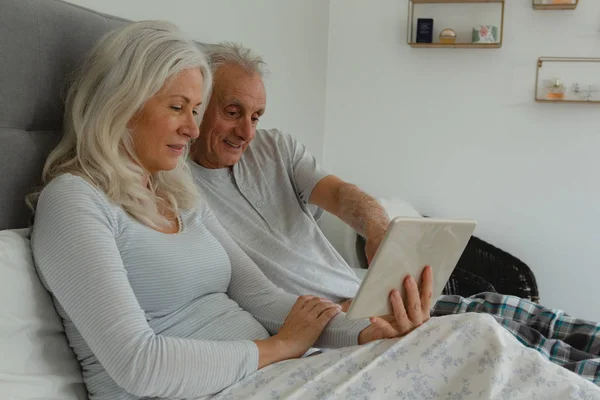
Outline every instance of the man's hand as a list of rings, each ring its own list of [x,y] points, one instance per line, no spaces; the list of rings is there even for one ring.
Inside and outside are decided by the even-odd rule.
[[[414,279],[409,276],[404,281],[404,286],[407,293],[406,306],[402,299],[398,290],[393,290],[389,296],[393,311],[393,315],[370,318],[371,325],[363,330],[359,335],[359,344],[364,344],[375,340],[398,337],[404,336],[425,322],[430,319],[431,299],[432,295],[433,281],[431,267],[428,266],[424,268],[422,275],[422,283],[420,292]]]

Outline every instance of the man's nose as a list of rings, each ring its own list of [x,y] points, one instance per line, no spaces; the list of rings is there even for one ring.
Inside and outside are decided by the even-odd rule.
[[[253,124],[251,119],[243,119],[238,126],[238,127],[236,134],[245,141],[248,142],[252,140],[254,136],[255,128]]]

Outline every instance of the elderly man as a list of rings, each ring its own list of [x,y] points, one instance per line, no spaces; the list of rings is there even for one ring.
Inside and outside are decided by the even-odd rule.
[[[266,108],[266,95],[263,83],[264,61],[249,50],[235,44],[207,45],[205,50],[211,61],[214,74],[214,90],[200,126],[200,136],[192,147],[190,166],[199,190],[229,234],[275,284],[296,295],[311,294],[337,301],[351,299],[357,291],[360,281],[352,270],[327,240],[315,222],[324,209],[340,218],[367,239],[366,254],[370,262],[384,235],[390,219],[377,201],[354,185],[346,182],[322,169],[304,146],[288,134],[277,130],[258,130],[257,125]],[[474,297],[441,296],[431,311],[434,316],[463,312],[484,312],[492,315],[525,345],[536,349],[553,361],[600,385],[600,324],[573,318],[558,310],[552,310],[519,298],[492,293],[484,293]],[[416,282],[406,282],[416,290]]]
[[[339,217],[367,239],[366,251],[369,258],[373,256],[385,233],[389,220],[385,211],[376,200],[356,187],[323,170],[304,146],[285,133],[275,130],[257,130],[257,125],[266,108],[266,95],[262,79],[264,62],[249,51],[236,45],[206,47],[214,69],[215,87],[200,127],[200,135],[193,147],[191,168],[198,186],[218,218],[230,234],[273,282],[285,290],[299,295],[309,293],[337,301],[354,297],[360,282],[356,275],[325,237],[318,226],[315,219],[323,209]]]

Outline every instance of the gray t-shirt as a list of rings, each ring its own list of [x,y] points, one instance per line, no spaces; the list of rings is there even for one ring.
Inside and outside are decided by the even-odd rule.
[[[307,204],[314,186],[329,173],[321,168],[305,147],[289,135],[277,130],[257,130],[256,135],[238,163],[233,168],[207,169],[193,162],[189,162],[192,173],[202,195],[226,230],[272,282],[286,291],[298,295],[311,294],[328,298],[334,301],[354,297],[361,281],[323,234],[314,219],[323,211]]]
[[[178,234],[163,234],[140,223],[81,178],[66,173],[51,182],[40,195],[32,236],[32,249],[35,263],[42,281],[53,297],[70,343],[81,365],[90,400],[177,399],[190,399],[215,393],[256,371],[259,357],[257,345],[251,340],[267,338],[279,330],[296,299],[271,283],[227,234],[204,201],[195,209],[180,212],[181,228]],[[330,322],[314,346],[339,347],[357,344],[359,332],[369,324],[368,320],[349,321],[342,312]]]

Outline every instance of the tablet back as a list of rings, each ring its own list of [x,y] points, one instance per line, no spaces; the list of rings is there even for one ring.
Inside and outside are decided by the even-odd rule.
[[[473,233],[476,226],[476,221],[464,219],[440,219],[430,218],[396,217],[391,222],[384,238],[367,272],[347,314],[348,318],[353,319],[392,314],[392,309],[389,300],[389,294],[393,288],[400,290],[404,301],[406,297],[403,281],[407,275],[411,275],[419,285],[422,270],[427,265],[431,266],[433,274],[433,292],[432,303],[442,293],[443,289]]]

